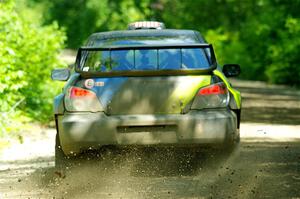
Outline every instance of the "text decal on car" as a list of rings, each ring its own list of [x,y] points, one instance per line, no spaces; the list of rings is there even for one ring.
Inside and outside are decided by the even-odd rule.
[[[86,79],[84,83],[85,87],[90,89],[94,87],[94,86],[99,87],[103,87],[104,86],[104,82],[102,81],[96,82],[92,79]]]

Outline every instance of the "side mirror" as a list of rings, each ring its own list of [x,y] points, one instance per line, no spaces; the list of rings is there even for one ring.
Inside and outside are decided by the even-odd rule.
[[[67,67],[67,69],[53,69],[51,72],[51,76],[52,80],[65,81],[69,79],[70,75],[70,71]]]
[[[239,75],[241,71],[240,66],[241,65],[235,64],[225,64],[223,67],[222,71],[226,77],[235,77]]]

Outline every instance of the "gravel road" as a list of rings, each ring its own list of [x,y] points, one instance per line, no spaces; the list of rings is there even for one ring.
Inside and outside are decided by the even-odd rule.
[[[300,198],[300,91],[287,87],[270,85],[260,82],[253,82],[232,80],[232,84],[242,92],[243,100],[243,108],[241,130],[241,142],[238,148],[230,155],[212,150],[202,149],[195,151],[189,151],[181,149],[129,149],[125,151],[105,150],[99,158],[97,154],[92,154],[82,161],[80,166],[71,168],[64,172],[59,171],[54,168],[54,144],[55,130],[33,126],[33,131],[25,137],[23,144],[16,144],[2,152],[0,162],[0,198],[116,198],[294,198]]]

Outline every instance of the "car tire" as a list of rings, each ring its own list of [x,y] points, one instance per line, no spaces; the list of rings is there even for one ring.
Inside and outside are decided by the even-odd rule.
[[[232,153],[238,146],[240,142],[240,136],[239,129],[236,129],[237,133],[235,134],[236,136],[229,139],[227,139],[227,140],[224,144],[224,148],[223,146],[224,151],[228,153]]]
[[[61,146],[59,136],[57,132],[56,136],[55,151],[55,168],[62,170],[66,169],[69,165],[70,167],[70,162],[69,157],[65,155],[63,151]]]

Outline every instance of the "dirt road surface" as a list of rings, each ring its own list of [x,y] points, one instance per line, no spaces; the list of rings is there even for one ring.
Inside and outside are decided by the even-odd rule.
[[[294,198],[300,198],[300,91],[282,86],[267,85],[260,82],[237,81],[233,79],[232,84],[242,92],[243,100],[243,108],[241,130],[241,142],[238,148],[231,154],[219,153],[213,150],[201,149],[197,151],[189,151],[177,149],[150,149],[146,150],[132,149],[124,151],[105,150],[100,157],[97,153],[82,161],[80,166],[73,167],[64,172],[59,171],[54,168],[54,144],[55,130],[34,127],[30,135],[26,136],[23,144],[16,144],[4,151],[0,157],[0,198],[152,198]]]

